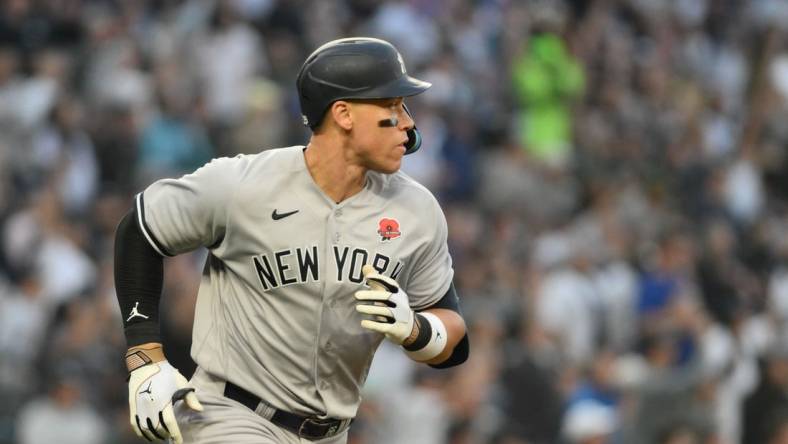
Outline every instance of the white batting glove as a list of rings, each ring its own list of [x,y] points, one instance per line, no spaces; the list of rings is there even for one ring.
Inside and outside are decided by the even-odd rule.
[[[129,384],[130,423],[136,434],[150,441],[170,438],[177,444],[183,443],[182,436],[175,418],[173,408],[173,403],[183,398],[187,406],[196,411],[204,410],[194,392],[194,388],[189,388],[187,380],[170,364],[166,360],[141,366],[130,373]]]
[[[375,320],[365,319],[361,321],[361,326],[366,329],[384,334],[391,341],[400,345],[410,336],[413,330],[415,319],[415,312],[410,308],[407,294],[401,289],[395,280],[380,274],[370,265],[365,265],[362,269],[367,285],[373,290],[360,290],[355,293],[355,298],[359,302],[356,306],[357,311],[364,314],[372,315]]]

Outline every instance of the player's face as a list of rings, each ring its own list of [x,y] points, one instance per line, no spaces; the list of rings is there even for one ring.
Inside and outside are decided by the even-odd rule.
[[[400,168],[402,159],[406,149],[404,145],[408,141],[407,131],[414,127],[414,122],[404,109],[402,98],[393,98],[358,101],[352,103],[353,125],[353,144],[361,164],[368,169],[388,174],[396,172]]]

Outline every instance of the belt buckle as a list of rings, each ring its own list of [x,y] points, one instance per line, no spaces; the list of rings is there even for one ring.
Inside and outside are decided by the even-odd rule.
[[[298,434],[300,437],[316,439],[324,438],[336,434],[342,422],[340,421],[330,419],[310,418],[306,418],[299,427]],[[332,424],[326,432],[320,435],[314,435],[305,430],[305,427],[310,425],[319,426],[326,426]]]

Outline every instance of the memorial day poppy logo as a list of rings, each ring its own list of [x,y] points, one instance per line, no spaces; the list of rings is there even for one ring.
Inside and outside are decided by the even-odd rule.
[[[388,241],[400,237],[401,233],[399,227],[399,223],[394,219],[384,218],[379,221],[379,226],[378,233],[381,237],[381,241]]]

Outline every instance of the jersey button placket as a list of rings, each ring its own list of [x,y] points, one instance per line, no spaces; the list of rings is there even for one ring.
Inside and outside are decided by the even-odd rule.
[[[336,230],[333,234],[332,238],[334,242],[338,244],[342,239],[342,235],[338,229],[339,223],[337,219],[342,216],[343,212],[341,208],[336,208],[333,213],[333,219],[334,224],[333,225]]]
[[[328,264],[332,254],[332,244],[338,244],[340,237],[336,236],[338,233],[335,211],[329,210],[326,216],[325,233],[324,231],[326,248],[325,251],[325,263]],[[325,312],[331,310],[333,300],[330,296],[330,292],[327,291],[326,282],[324,282],[321,293],[322,300],[321,307],[321,322],[317,334],[318,338],[323,337],[323,329],[322,320],[325,315]],[[318,340],[316,343],[316,348],[315,365],[320,359],[320,355],[324,353],[329,355],[334,345],[329,341],[322,343]],[[320,391],[324,391],[330,389],[330,384],[322,378],[321,372],[315,368],[315,387]]]

